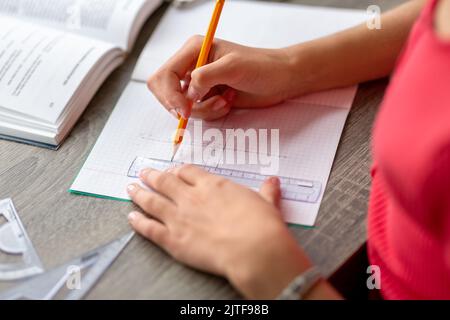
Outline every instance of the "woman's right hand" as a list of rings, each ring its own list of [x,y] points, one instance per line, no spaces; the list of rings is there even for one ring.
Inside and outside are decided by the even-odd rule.
[[[194,36],[148,80],[149,88],[166,109],[176,116],[180,114],[186,118],[190,116],[207,120],[213,120],[224,116],[230,111],[231,107],[263,107],[273,105],[293,96],[293,85],[296,81],[293,74],[292,62],[287,49],[263,49],[247,47],[222,40],[215,39],[208,64],[195,70],[194,69],[203,41],[203,36]],[[194,101],[192,108],[190,101]]]

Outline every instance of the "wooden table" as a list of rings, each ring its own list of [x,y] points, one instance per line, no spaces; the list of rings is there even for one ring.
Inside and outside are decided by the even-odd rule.
[[[46,268],[50,269],[102,244],[106,243],[130,231],[126,216],[133,208],[133,204],[71,195],[67,191],[94,144],[114,106],[127,83],[140,52],[166,9],[166,4],[147,22],[132,53],[125,64],[108,79],[94,98],[67,140],[57,152],[0,140],[0,199],[8,197],[12,198],[26,229]],[[316,228],[309,230],[291,226],[292,232],[316,264],[329,276],[366,240],[365,228],[367,204],[370,186],[369,167],[371,162],[370,149],[370,134],[373,121],[387,84],[386,79],[361,85],[345,128],[319,215]],[[155,299],[178,298],[198,299],[239,298],[237,294],[224,280],[192,270],[177,263],[152,244],[140,237],[135,237],[123,253],[89,294],[89,299]],[[305,0],[296,2],[305,4],[334,6],[365,9],[370,4],[379,3],[383,11],[403,1],[337,0]],[[12,285],[0,283],[0,290]]]

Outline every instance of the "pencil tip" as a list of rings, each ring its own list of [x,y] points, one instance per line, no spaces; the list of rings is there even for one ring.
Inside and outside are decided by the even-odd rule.
[[[173,147],[173,152],[172,154],[171,161],[172,163],[176,155],[179,148],[179,144],[175,144]]]

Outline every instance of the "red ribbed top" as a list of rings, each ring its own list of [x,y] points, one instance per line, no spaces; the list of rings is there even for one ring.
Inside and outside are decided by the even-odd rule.
[[[372,173],[373,182],[369,207],[368,230],[369,257],[371,264],[379,266],[381,271],[381,293],[385,299],[450,299],[450,41],[443,41],[436,34],[433,26],[434,14],[437,0],[433,0],[427,4],[412,31],[408,42],[400,58],[375,126],[373,138],[374,162]]]

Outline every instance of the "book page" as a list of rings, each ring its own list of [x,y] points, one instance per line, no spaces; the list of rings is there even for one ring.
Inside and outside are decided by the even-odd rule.
[[[51,125],[56,123],[71,99],[77,99],[74,94],[88,74],[94,70],[97,63],[115,47],[108,43],[83,37],[77,35],[39,26],[15,19],[8,18],[3,16],[0,21],[0,117],[20,118],[24,117],[37,120]]]
[[[350,108],[340,108],[310,104],[299,100],[292,100],[271,108],[244,110],[234,110],[225,118],[212,122],[207,122],[191,120],[187,129],[190,137],[195,137],[199,127],[202,138],[185,140],[176,157],[175,162],[190,163],[261,174],[261,167],[265,167],[264,174],[317,181],[321,183],[322,189],[318,202],[312,203],[283,200],[282,207],[286,222],[309,226],[314,224],[320,205],[344,124]],[[128,176],[128,172],[134,160],[138,157],[151,159],[170,160],[172,153],[172,137],[178,122],[160,104],[148,90],[145,84],[138,82],[131,82],[123,94],[78,176],[71,187],[71,192],[124,200],[129,200],[126,190],[127,185],[139,180]],[[227,135],[227,129],[279,130],[279,151],[268,153],[261,148],[246,144],[232,143],[233,136]],[[222,156],[218,157],[206,150],[213,144],[207,136],[208,129],[215,129],[222,133]],[[247,161],[243,165],[228,159],[229,154],[236,156],[238,151],[248,160],[252,154],[261,160],[254,164]],[[270,160],[263,163],[260,158],[269,156]],[[333,100],[333,96],[329,94],[328,99]],[[216,148],[218,141],[214,141]]]
[[[157,0],[45,0],[0,0],[0,14],[18,18],[28,21],[31,21],[58,29],[80,34],[113,43],[124,50],[128,50],[129,40],[132,29],[141,9],[148,3],[154,3],[153,8],[147,9],[151,12],[161,2]]]

